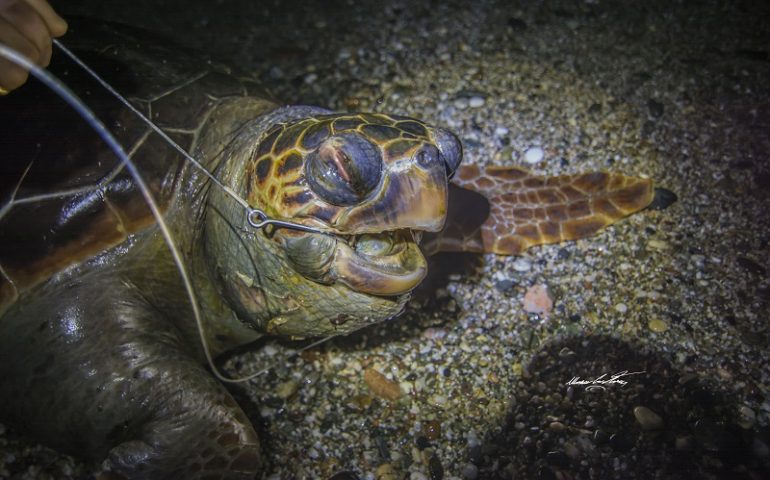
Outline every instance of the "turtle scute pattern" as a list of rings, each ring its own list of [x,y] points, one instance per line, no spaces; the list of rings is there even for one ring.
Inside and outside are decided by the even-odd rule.
[[[388,164],[411,153],[420,147],[432,135],[423,123],[407,117],[374,113],[352,113],[323,115],[294,122],[276,125],[261,138],[248,174],[252,180],[247,193],[248,198],[261,205],[273,206],[277,209],[266,213],[279,218],[294,218],[301,216],[329,219],[338,213],[338,208],[313,202],[305,184],[303,169],[303,158],[331,136],[343,133],[358,133],[381,148],[384,163]]]
[[[589,237],[605,227],[648,206],[654,197],[653,181],[647,179],[606,172],[595,172],[547,177],[536,175],[521,167],[508,167],[467,165],[460,168],[453,182],[460,187],[449,192],[455,198],[454,203],[464,204],[466,219],[451,221],[432,247],[435,250],[485,252],[507,255],[519,254],[532,246]],[[477,192],[485,198],[477,198],[470,192]],[[483,219],[477,222],[466,221],[472,218]]]

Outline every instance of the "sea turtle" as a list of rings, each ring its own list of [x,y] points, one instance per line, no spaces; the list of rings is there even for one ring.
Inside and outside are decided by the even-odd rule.
[[[609,172],[544,178],[517,167],[460,166],[462,145],[452,133],[411,118],[377,113],[337,113],[311,106],[279,106],[256,83],[225,68],[209,65],[156,37],[115,25],[71,19],[67,43],[252,207],[261,209],[267,216],[321,229],[323,234],[287,228],[252,228],[244,209],[124,107],[60,57],[52,69],[74,86],[122,141],[161,206],[191,278],[203,318],[203,339],[215,355],[252,341],[265,333],[298,337],[342,334],[398,315],[427,270],[418,242],[429,252],[448,250],[516,254],[533,245],[584,237],[648,205],[653,196],[652,181]],[[266,464],[254,428],[231,396],[207,368],[200,333],[172,256],[133,179],[69,109],[46,92],[29,85],[1,101],[5,203],[0,214],[0,420],[63,452],[104,461],[108,470],[129,478],[252,478]]]

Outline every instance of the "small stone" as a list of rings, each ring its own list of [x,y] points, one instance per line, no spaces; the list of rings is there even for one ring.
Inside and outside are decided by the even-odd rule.
[[[485,103],[485,98],[481,96],[473,96],[469,98],[468,102],[468,106],[471,108],[477,108],[482,107]]]
[[[668,328],[668,324],[664,321],[656,318],[649,321],[648,324],[648,328],[652,331],[656,333],[661,333],[665,332]]]
[[[615,306],[615,310],[620,313],[623,314],[627,312],[628,311],[628,307],[623,303],[620,303]]]
[[[447,399],[445,396],[436,394],[437,395],[433,395],[428,398],[428,403],[434,406],[441,407],[447,403]]]
[[[564,431],[566,427],[563,423],[556,421],[549,423],[549,429],[555,432],[560,432]]]
[[[528,272],[532,266],[532,261],[525,257],[518,257],[513,263],[513,269],[519,272]]]
[[[441,435],[441,431],[442,431],[440,422],[433,420],[422,423],[422,432],[428,440],[432,441],[438,439]]]
[[[442,480],[444,477],[444,470],[440,460],[437,455],[432,455],[428,463],[428,469],[431,480]]]
[[[738,422],[737,422],[740,427],[747,430],[752,428],[756,421],[756,415],[754,411],[745,405],[740,407],[738,413],[739,415]]]
[[[573,443],[568,442],[564,444],[565,453],[568,457],[573,460],[579,460],[581,456],[581,452],[579,447]]]
[[[464,465],[461,472],[462,478],[465,480],[477,480],[479,471],[478,467],[470,463]]]
[[[526,312],[530,313],[541,314],[548,317],[553,307],[553,301],[548,291],[547,286],[539,284],[529,288],[525,294],[523,302],[523,307]]]
[[[658,430],[663,428],[664,422],[662,418],[654,412],[648,408],[643,406],[636,406],[633,411],[635,418],[644,430]]]
[[[336,473],[329,478],[329,480],[359,480],[360,477],[353,471],[343,471]]]
[[[463,110],[467,108],[469,104],[468,98],[464,97],[462,97],[454,100],[453,105],[459,110]]]
[[[276,395],[280,398],[285,400],[289,398],[294,395],[297,391],[299,387],[299,383],[294,380],[289,380],[278,385],[276,389]]]
[[[505,278],[507,279],[502,279],[495,282],[495,288],[501,292],[505,292],[511,290],[516,284],[516,282],[510,279]]]
[[[567,347],[563,347],[558,353],[559,358],[563,360],[571,360],[575,358],[577,356],[575,352]]]
[[[365,370],[364,375],[364,381],[376,395],[391,401],[394,401],[400,398],[403,394],[398,383],[390,380],[381,373],[375,369],[370,367]]]
[[[375,471],[375,480],[397,480],[398,476],[396,470],[391,463],[384,463],[379,465]]]
[[[654,239],[650,239],[647,244],[647,248],[650,250],[662,251],[667,250],[669,246],[667,242],[660,240]]]
[[[564,452],[560,451],[551,451],[546,454],[546,462],[550,465],[562,468],[568,468],[570,464],[569,458]]]
[[[609,440],[610,436],[604,431],[600,429],[597,429],[594,433],[593,437],[594,443],[598,445],[602,445],[606,444]]]
[[[524,159],[526,163],[533,164],[539,163],[544,157],[544,152],[542,148],[538,147],[530,147],[525,153]]]
[[[688,436],[680,436],[676,437],[675,442],[675,449],[680,451],[684,451],[691,450],[694,445],[694,441],[692,436],[686,435]]]

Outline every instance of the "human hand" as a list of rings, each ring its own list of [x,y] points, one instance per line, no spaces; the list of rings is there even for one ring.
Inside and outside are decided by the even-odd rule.
[[[52,54],[52,38],[59,37],[67,31],[67,24],[53,9],[45,0],[0,0],[0,42],[22,54],[38,65],[44,67],[48,65]],[[25,83],[29,75],[28,71],[6,59],[0,57],[0,95],[3,95]]]

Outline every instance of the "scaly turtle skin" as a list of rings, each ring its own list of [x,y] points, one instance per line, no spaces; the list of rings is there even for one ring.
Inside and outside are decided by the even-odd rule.
[[[167,50],[120,27],[102,24],[92,32],[73,18],[67,43],[242,197],[271,217],[321,228],[327,235],[287,229],[255,230],[247,225],[245,211],[132,115],[66,64],[52,67],[79,91],[122,140],[160,203],[190,273],[203,316],[206,341],[217,354],[254,340],[265,332],[300,337],[345,333],[399,315],[410,292],[424,277],[427,265],[416,240],[425,232],[424,251],[455,250],[515,254],[532,245],[584,237],[651,202],[652,182],[608,173],[542,178],[517,168],[459,167],[462,149],[453,134],[410,118],[379,114],[343,114],[306,106],[282,107],[267,98],[259,86],[224,69],[201,67],[193,56]],[[251,478],[265,467],[259,439],[240,407],[206,369],[199,333],[172,257],[132,178],[60,102],[30,86],[1,100],[0,112],[20,127],[1,131],[5,170],[19,166],[4,190],[6,201],[0,216],[0,420],[63,452],[104,461],[109,470],[129,478]]]

